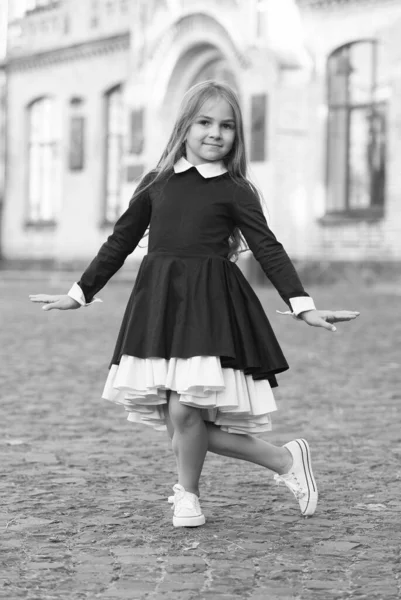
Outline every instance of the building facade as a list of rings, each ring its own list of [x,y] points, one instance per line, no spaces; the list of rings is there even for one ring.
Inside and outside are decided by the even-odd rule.
[[[299,0],[298,4],[302,13],[304,34],[308,50],[313,58],[314,67],[308,86],[301,91],[307,96],[308,114],[307,134],[303,150],[306,160],[303,166],[305,177],[306,203],[314,208],[314,219],[309,219],[306,231],[311,249],[305,249],[305,256],[314,256],[337,260],[399,261],[401,257],[401,178],[397,157],[401,150],[401,3],[396,0],[353,0],[347,1]],[[282,191],[278,196],[289,195]]]
[[[6,83],[5,66],[6,50],[7,46],[6,42],[7,38],[8,10],[8,3],[0,1],[0,259],[1,257],[1,243],[2,221],[3,208],[5,192],[5,161],[6,139]]]
[[[57,263],[91,260],[126,206],[140,175],[157,162],[168,136],[182,95],[193,83],[214,77],[229,82],[239,93],[243,110],[252,178],[263,192],[269,223],[292,257],[303,260],[355,260],[398,261],[401,257],[401,176],[396,162],[401,143],[401,4],[395,0],[201,0],[14,0],[9,15],[7,67],[7,155],[6,188],[1,241],[5,259],[50,259]],[[144,241],[129,260],[135,260],[146,251]]]

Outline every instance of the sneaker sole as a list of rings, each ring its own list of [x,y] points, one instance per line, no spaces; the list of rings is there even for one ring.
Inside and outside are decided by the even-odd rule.
[[[205,517],[202,513],[201,515],[192,517],[179,517],[173,516],[173,526],[176,527],[193,527],[200,526],[204,524],[205,524]]]
[[[308,501],[306,508],[302,511],[301,511],[304,516],[309,516],[313,515],[316,509],[317,505],[318,497],[318,493],[316,483],[313,474],[311,464],[311,455],[309,446],[306,440],[302,439],[295,440],[296,441],[301,451],[304,470],[308,486],[308,490],[309,494]]]

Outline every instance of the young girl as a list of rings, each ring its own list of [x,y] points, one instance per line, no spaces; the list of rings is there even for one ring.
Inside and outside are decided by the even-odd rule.
[[[100,301],[94,296],[122,266],[127,256],[135,249],[149,225],[148,252],[141,264],[123,319],[102,397],[123,405],[129,413],[128,420],[150,425],[159,431],[168,429],[177,463],[178,482],[173,488],[173,526],[198,526],[206,523],[199,502],[199,480],[207,451],[256,463],[276,472],[275,479],[285,484],[298,499],[302,515],[312,515],[316,508],[318,493],[312,470],[310,452],[307,441],[298,438],[280,448],[258,438],[257,434],[271,430],[271,413],[277,409],[271,388],[277,386],[276,374],[289,368],[262,306],[253,290],[234,261],[243,240],[247,243],[266,274],[290,309],[287,313],[311,325],[335,331],[334,322],[355,319],[359,312],[316,310],[313,301],[305,291],[287,254],[267,225],[256,188],[248,181],[242,117],[237,97],[227,85],[208,80],[194,86],[185,95],[172,134],[156,168],[142,179],[123,215],[116,222],[113,232],[83,274],[65,296],[30,295],[31,301],[45,304],[42,309],[73,309]]]

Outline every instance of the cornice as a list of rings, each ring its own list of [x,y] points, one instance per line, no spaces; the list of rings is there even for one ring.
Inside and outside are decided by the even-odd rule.
[[[6,68],[9,72],[29,70],[51,66],[58,63],[65,62],[69,62],[129,49],[130,45],[130,33],[125,33],[109,37],[72,45],[67,47],[54,49],[22,56],[8,57],[5,62]]]
[[[353,7],[359,7],[361,8],[369,6],[387,6],[393,4],[399,6],[398,0],[296,0],[297,5],[302,9],[324,9],[328,8]]]

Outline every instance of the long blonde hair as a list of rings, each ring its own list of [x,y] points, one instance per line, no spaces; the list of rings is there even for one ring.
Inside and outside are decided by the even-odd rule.
[[[210,99],[223,98],[231,105],[234,115],[236,133],[232,147],[223,160],[230,176],[236,183],[253,191],[261,203],[261,194],[254,184],[250,181],[247,175],[247,163],[242,114],[237,96],[229,85],[213,80],[209,80],[194,85],[187,91],[182,100],[174,126],[166,147],[157,164],[152,181],[145,186],[138,185],[137,191],[141,193],[158,181],[172,174],[174,165],[185,153],[185,142],[188,131],[204,103]],[[239,228],[235,228],[229,239],[230,248],[228,258],[236,261],[240,253],[248,250],[247,244]],[[135,192],[130,202],[131,203],[135,200],[137,192]],[[144,236],[148,235],[148,230]]]

